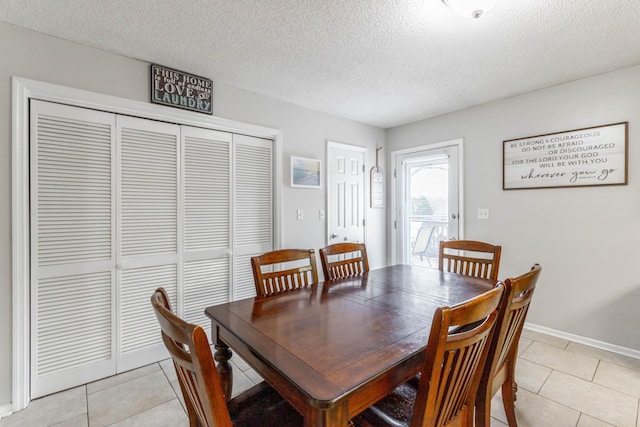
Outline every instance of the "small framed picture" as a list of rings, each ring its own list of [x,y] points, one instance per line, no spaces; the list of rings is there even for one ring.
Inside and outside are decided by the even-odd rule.
[[[291,159],[291,187],[310,188],[321,188],[321,183],[320,176],[321,164],[320,160],[316,159],[305,158],[292,156]]]

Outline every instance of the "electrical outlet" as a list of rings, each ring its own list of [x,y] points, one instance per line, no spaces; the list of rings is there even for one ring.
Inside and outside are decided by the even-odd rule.
[[[489,209],[485,208],[479,208],[478,211],[478,219],[489,219]]]
[[[297,220],[303,220],[303,210],[301,209],[297,209]]]

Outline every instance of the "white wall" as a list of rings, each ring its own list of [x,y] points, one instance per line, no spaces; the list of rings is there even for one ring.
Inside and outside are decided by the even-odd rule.
[[[0,22],[0,100],[0,161],[0,407],[11,401],[11,343],[11,279],[11,76],[17,76],[145,102],[149,100],[149,64],[15,27]],[[320,190],[293,189],[288,186],[289,178],[289,155],[318,158],[326,165],[326,139],[367,147],[369,167],[375,163],[375,146],[384,144],[384,131],[374,127],[306,109],[214,82],[214,116],[221,117],[283,130],[283,163],[285,168],[282,185],[283,232],[282,243],[285,247],[319,248],[326,244],[325,222],[318,220],[318,209],[326,209],[326,185]],[[368,251],[372,268],[383,266],[386,260],[385,211],[368,209],[367,237]],[[303,208],[305,219],[297,222],[295,215],[296,208]]]
[[[640,190],[638,160],[640,153],[639,129],[640,119],[640,66],[569,83],[387,130],[387,154],[395,150],[464,137],[464,238],[489,241],[503,246],[500,279],[524,273],[537,261],[544,269],[527,320],[537,325],[640,351],[640,275],[637,270],[640,260]],[[629,121],[628,185],[623,186],[502,191],[502,141],[512,139],[618,122]],[[490,220],[477,220],[477,208],[490,208]]]

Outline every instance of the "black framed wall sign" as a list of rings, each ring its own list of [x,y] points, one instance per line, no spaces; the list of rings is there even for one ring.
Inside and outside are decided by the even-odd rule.
[[[599,126],[503,141],[503,190],[563,187],[577,187],[607,185],[627,185],[628,121]]]
[[[152,63],[151,68],[151,101],[150,102],[212,115],[213,114],[212,101],[213,82],[209,79],[158,65]]]

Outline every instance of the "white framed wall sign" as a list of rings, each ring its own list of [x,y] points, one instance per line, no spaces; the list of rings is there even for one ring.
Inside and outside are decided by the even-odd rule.
[[[576,187],[610,185],[627,185],[628,143],[628,121],[592,127],[503,141],[503,190],[551,188],[556,187]]]
[[[371,193],[370,198],[370,203],[372,208],[384,208],[384,175],[383,170],[377,167],[373,167],[370,172],[370,189]]]

